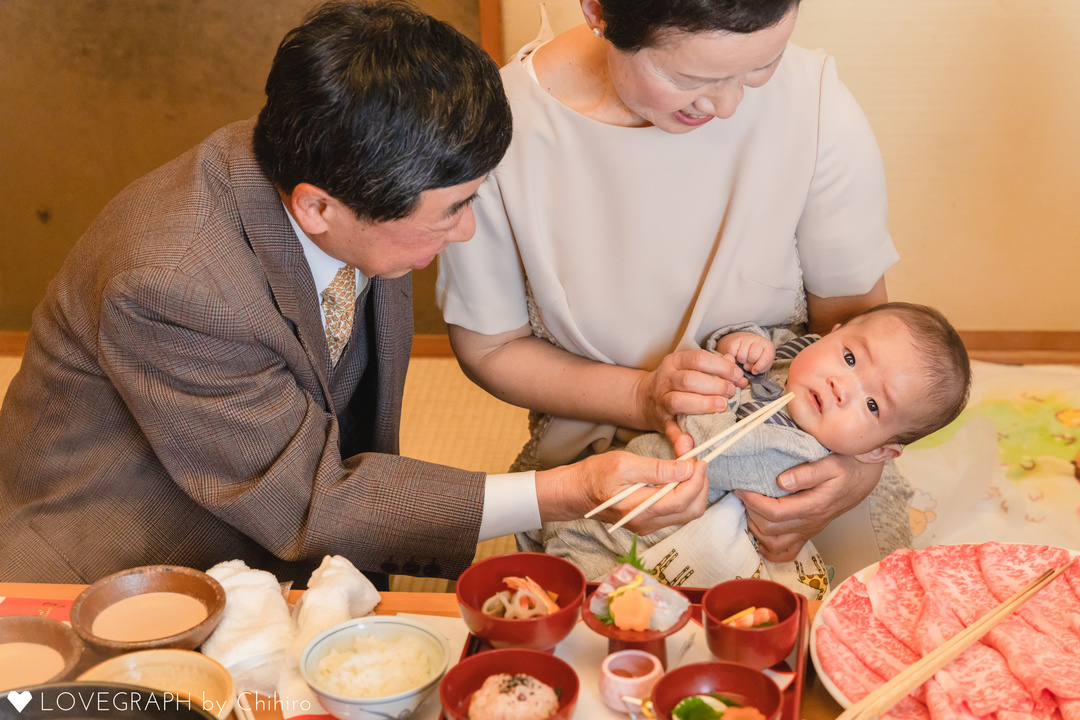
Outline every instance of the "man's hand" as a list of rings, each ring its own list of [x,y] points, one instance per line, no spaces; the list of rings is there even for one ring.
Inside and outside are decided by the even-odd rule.
[[[637,397],[642,416],[646,419],[650,427],[665,434],[673,445],[676,458],[693,449],[693,438],[678,427],[677,416],[681,414],[699,414],[721,412],[726,409],[728,399],[734,396],[738,388],[745,387],[747,383],[742,371],[730,358],[704,350],[691,350],[669,354],[655,370],[645,374],[637,386]]]
[[[642,488],[593,517],[613,524],[667,483],[679,483],[673,490],[625,526],[628,530],[644,535],[671,525],[684,523],[701,516],[706,508],[708,485],[705,475],[706,466],[703,462],[663,460],[638,456],[627,452],[609,452],[587,458],[576,464],[536,472],[536,486],[541,519],[547,521],[577,519],[629,485],[643,483],[657,486]]]
[[[777,499],[747,491],[735,490],[736,495],[745,505],[748,527],[758,540],[760,553],[769,561],[791,561],[806,542],[822,531],[832,520],[858,505],[873,489],[881,478],[882,465],[863,463],[849,456],[829,455],[819,460],[795,467],[782,473],[778,479],[778,486],[796,493]]]

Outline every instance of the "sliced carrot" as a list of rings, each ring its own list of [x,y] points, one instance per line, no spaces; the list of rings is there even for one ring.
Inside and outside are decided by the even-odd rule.
[[[729,707],[724,712],[722,717],[726,720],[765,720],[765,715],[757,709],[753,707]]]
[[[524,589],[534,594],[543,605],[547,615],[555,612],[560,608],[540,585],[527,576],[523,578],[514,576],[508,576],[503,579],[504,583],[511,588],[515,590]]]
[[[740,625],[736,622],[746,616],[752,616],[756,610],[756,606],[750,606],[730,616],[722,621],[722,624],[733,624]]]
[[[654,602],[636,588],[622,593],[610,600],[609,609],[615,626],[621,629],[643,631],[648,629],[650,620],[654,607]]]

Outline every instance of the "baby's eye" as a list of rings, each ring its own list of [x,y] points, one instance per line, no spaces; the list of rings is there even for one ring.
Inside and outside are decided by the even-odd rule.
[[[855,358],[853,354],[849,351],[844,351],[843,358],[850,368],[855,366]]]
[[[876,402],[873,398],[867,398],[866,402],[868,408],[872,414],[877,415],[878,413],[878,406]]]

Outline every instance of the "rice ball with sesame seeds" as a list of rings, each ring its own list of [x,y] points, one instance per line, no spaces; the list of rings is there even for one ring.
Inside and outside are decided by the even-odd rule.
[[[469,706],[469,720],[542,720],[555,714],[559,708],[559,701],[554,689],[527,674],[497,674],[488,677],[479,690],[475,691]]]

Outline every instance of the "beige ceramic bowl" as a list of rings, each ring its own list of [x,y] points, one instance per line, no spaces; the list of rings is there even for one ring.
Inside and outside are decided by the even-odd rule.
[[[207,638],[220,622],[225,607],[225,593],[220,584],[206,573],[182,566],[156,565],[138,567],[112,574],[93,583],[78,596],[72,605],[70,613],[71,626],[85,642],[93,646],[107,656],[125,652],[162,648],[195,649]],[[96,636],[93,632],[94,621],[103,610],[113,604],[133,596],[158,592],[171,592],[189,596],[201,602],[206,610],[206,618],[194,626],[180,632],[158,638],[136,641],[116,641]]]
[[[195,651],[174,649],[157,649],[134,652],[111,658],[93,667],[78,677],[79,682],[88,681],[136,685],[176,695],[182,701],[187,697],[191,706],[200,708],[222,720],[232,712],[235,700],[233,679],[226,668],[213,659]]]
[[[47,677],[39,674],[35,675],[33,668],[27,668],[24,677],[14,679],[0,677],[0,692],[24,685],[33,685],[59,681],[70,675],[82,656],[84,646],[78,635],[67,625],[54,619],[38,616],[21,615],[0,617],[0,645],[12,643],[29,643],[43,645],[57,651],[65,664],[59,672]],[[21,667],[18,672],[23,673]]]

